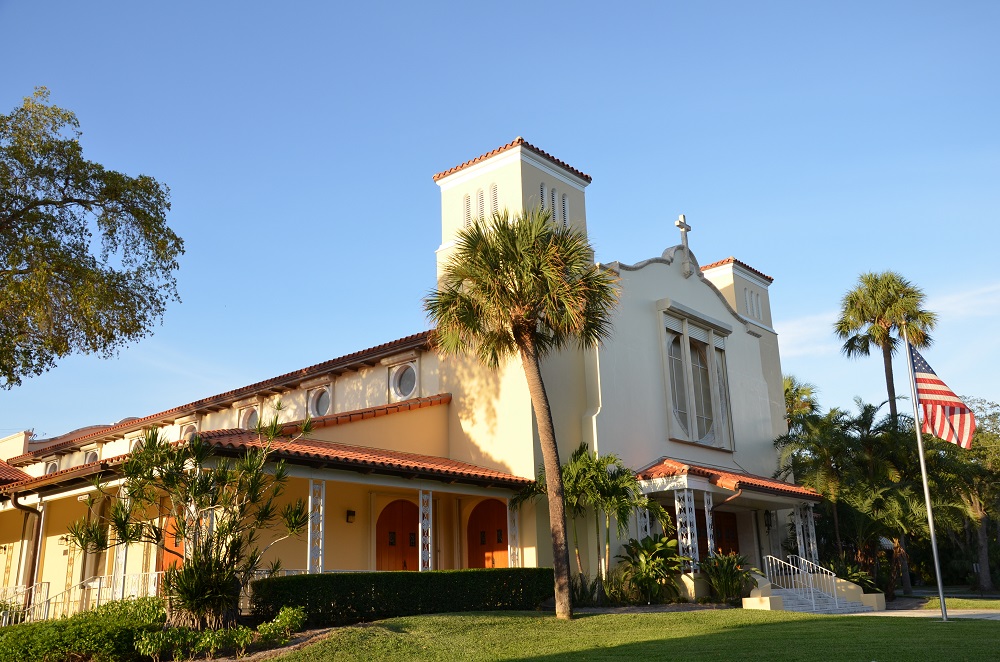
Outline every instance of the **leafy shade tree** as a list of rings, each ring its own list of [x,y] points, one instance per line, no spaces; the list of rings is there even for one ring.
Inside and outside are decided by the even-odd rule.
[[[494,370],[515,357],[519,358],[525,374],[536,421],[547,481],[546,486],[553,551],[557,618],[572,618],[564,494],[556,436],[549,403],[541,373],[541,359],[550,352],[574,343],[582,347],[593,347],[610,335],[611,313],[617,298],[615,275],[594,265],[592,249],[582,232],[552,223],[548,212],[536,209],[509,216],[507,210],[459,231],[453,255],[445,265],[438,288],[425,299],[425,309],[437,328],[436,343],[440,351],[449,354],[473,353],[483,365]]]
[[[937,314],[924,309],[924,292],[896,272],[887,271],[882,273],[861,273],[856,287],[846,293],[842,299],[840,316],[834,325],[835,333],[845,342],[841,350],[849,357],[869,356],[876,349],[882,353],[891,419],[895,422],[898,414],[891,359],[900,343],[902,328],[906,327],[910,343],[917,348],[927,347],[933,342],[929,334],[936,324]]]
[[[161,320],[168,301],[178,301],[175,276],[184,242],[166,225],[166,212],[170,209],[168,188],[147,175],[130,177],[83,158],[78,120],[73,112],[48,104],[49,92],[41,86],[9,115],[0,115],[0,387],[8,389],[21,383],[22,378],[40,374],[54,366],[57,359],[76,352],[112,355],[121,347],[149,334],[154,323]]]
[[[240,591],[251,580],[267,548],[280,540],[301,533],[308,524],[308,513],[301,498],[279,510],[275,500],[281,495],[288,477],[283,461],[270,465],[270,442],[284,431],[276,415],[271,422],[258,428],[261,444],[236,458],[217,458],[211,445],[196,436],[187,442],[169,443],[155,429],[147,430],[140,449],[123,464],[123,483],[118,494],[98,483],[100,497],[89,499],[91,515],[70,524],[68,531],[72,543],[89,552],[97,552],[119,544],[150,543],[177,560],[165,573],[163,581],[168,600],[168,620],[171,625],[214,629],[233,624],[238,616]],[[261,547],[261,534],[279,520],[285,533]],[[178,553],[171,541],[183,540],[183,552]],[[100,508],[101,497],[112,502],[109,509]]]

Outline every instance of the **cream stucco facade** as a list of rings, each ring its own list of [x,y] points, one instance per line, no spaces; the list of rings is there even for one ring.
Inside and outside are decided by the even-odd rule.
[[[171,441],[198,434],[221,448],[238,449],[254,443],[253,422],[276,414],[287,423],[313,419],[315,430],[280,447],[292,475],[283,501],[304,500],[313,516],[308,535],[281,540],[269,548],[263,562],[281,560],[284,569],[317,572],[356,570],[456,568],[486,565],[545,565],[552,562],[545,503],[509,512],[506,501],[533,478],[541,460],[531,403],[521,366],[515,361],[492,372],[468,357],[444,357],[434,351],[431,332],[424,332],[138,419],[84,429],[43,441],[23,432],[0,440],[0,575],[5,598],[41,601],[51,600],[97,582],[122,595],[138,590],[143,579],[164,569],[164,554],[148,545],[119,546],[91,558],[66,543],[66,526],[89,513],[85,501],[95,474],[114,486],[122,460],[147,428],[156,427]],[[639,264],[603,264],[619,277],[620,295],[611,339],[595,350],[565,350],[545,359],[543,370],[563,459],[582,442],[599,454],[616,454],[638,473],[645,491],[675,513],[683,548],[695,558],[717,548],[738,549],[754,562],[781,549],[779,518],[792,511],[804,516],[816,495],[768,478],[777,467],[771,440],[785,430],[778,338],[771,326],[767,276],[732,258],[700,268],[693,252],[679,244]],[[435,176],[441,191],[441,243],[436,255],[438,270],[450,256],[458,229],[491,212],[543,206],[557,222],[587,233],[585,190],[590,177],[520,139]],[[578,523],[585,569],[593,575],[601,549],[588,518]],[[649,520],[639,512],[630,524],[632,537],[650,532]],[[689,581],[696,587],[697,564]]]

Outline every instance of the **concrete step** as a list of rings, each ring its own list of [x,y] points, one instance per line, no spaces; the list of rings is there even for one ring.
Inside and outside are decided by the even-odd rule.
[[[785,589],[772,590],[772,595],[781,597],[783,602],[784,610],[789,611],[831,614],[846,614],[873,611],[871,607],[863,605],[862,603],[839,600],[835,603],[831,597],[823,595],[816,595],[815,602],[810,598],[806,598],[795,592]]]

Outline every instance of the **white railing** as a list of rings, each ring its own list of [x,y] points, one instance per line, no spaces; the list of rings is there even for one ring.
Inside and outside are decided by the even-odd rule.
[[[127,598],[149,597],[160,594],[160,588],[163,572],[126,575],[122,577],[97,576],[79,583],[51,597],[42,598],[38,596],[22,610],[9,613],[0,624],[5,625],[15,623],[43,620],[68,616],[97,607],[106,602]]]
[[[293,575],[308,574],[308,571],[304,569],[282,569],[274,572],[264,569],[259,569],[254,571],[250,579],[241,589],[239,607],[241,614],[248,614],[250,610],[250,597],[251,585],[253,581],[264,578],[274,576],[286,576]]]
[[[0,626],[4,626],[23,622],[25,614],[33,603],[48,600],[49,582],[40,582],[30,586],[23,586],[7,587],[0,592]]]
[[[802,574],[798,567],[772,556],[768,555],[765,559],[765,573],[769,582],[780,589],[792,592],[796,596],[811,603],[815,611],[815,597],[807,580]]]
[[[798,566],[803,573],[807,573],[810,579],[810,583],[814,590],[833,599],[835,609],[839,606],[838,599],[837,578],[836,574],[832,571],[797,555],[790,555],[788,558],[789,563]]]

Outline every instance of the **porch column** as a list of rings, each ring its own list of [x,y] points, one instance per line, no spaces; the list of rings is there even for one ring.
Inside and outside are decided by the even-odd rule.
[[[433,551],[432,528],[433,508],[432,495],[432,491],[419,491],[420,558],[419,571],[425,571],[433,569]]]
[[[703,491],[704,511],[706,525],[708,552],[709,556],[714,556],[716,552],[716,548],[714,536],[713,510],[714,506],[712,493],[708,491]]]
[[[519,520],[519,510],[510,510],[508,501],[507,515],[508,537],[508,568],[520,567]]]
[[[815,521],[812,504],[803,504],[802,506],[806,544],[806,550],[807,556],[803,557],[816,564],[819,563],[817,542],[815,528]]]
[[[796,504],[793,510],[795,530],[796,531],[797,551],[799,557],[806,558],[806,534],[804,530],[804,523],[801,511],[801,504]]]
[[[307,573],[312,574],[322,574],[324,566],[323,552],[324,548],[325,511],[325,481],[317,480],[310,480],[309,503],[309,525],[307,537],[308,554],[307,563]]]
[[[636,519],[637,539],[641,540],[651,535],[650,518],[648,509],[641,508],[636,511]]]
[[[687,571],[692,572],[698,568],[699,562],[699,556],[693,490],[689,489],[674,490],[675,500],[675,510],[677,518],[676,524],[680,555],[688,557],[693,560],[685,563]]]

